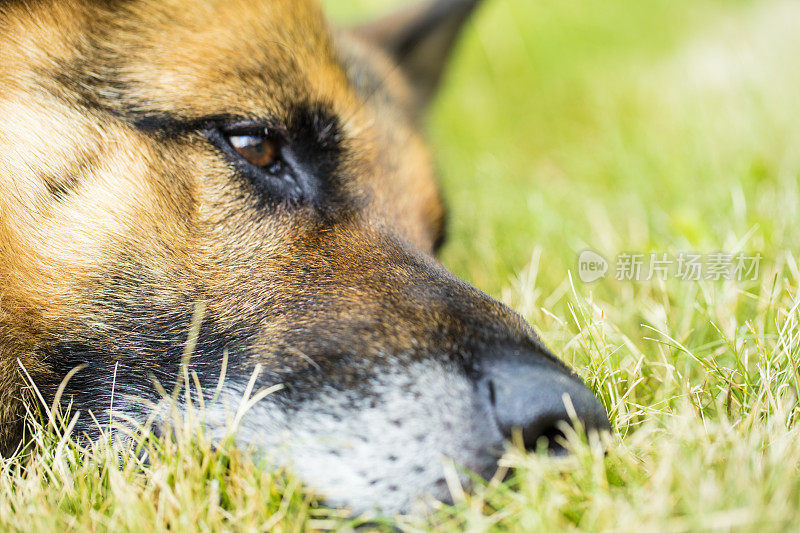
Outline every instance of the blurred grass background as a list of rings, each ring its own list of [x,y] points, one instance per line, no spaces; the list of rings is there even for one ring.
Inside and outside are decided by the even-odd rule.
[[[427,123],[451,214],[450,235],[441,260],[457,274],[513,306],[537,327],[554,351],[575,366],[607,406],[618,434],[607,454],[572,437],[573,456],[559,461],[511,450],[504,464],[517,470],[507,483],[483,483],[429,517],[387,518],[374,527],[407,529],[549,531],[577,529],[669,531],[796,530],[800,525],[800,408],[799,225],[800,123],[800,3],[796,0],[486,0],[467,30]],[[169,441],[151,454],[152,465],[144,472],[106,452],[89,461],[70,453],[71,447],[40,436],[37,457],[27,471],[4,459],[0,473],[0,528],[22,530],[260,530],[351,529],[362,522],[316,504],[290,475],[269,473],[228,445],[217,449],[202,440]],[[611,261],[620,253],[743,252],[764,256],[757,280],[616,282],[613,270],[605,279],[586,285],[574,275],[579,252],[593,248]],[[401,3],[395,0],[326,0],[326,8],[340,24],[366,20]]]
[[[485,2],[467,32],[431,116],[430,127],[452,216],[451,239],[442,259],[457,272],[496,296],[525,265],[535,245],[543,247],[548,267],[541,281],[556,285],[584,247],[606,248],[603,223],[622,229],[626,244],[646,250],[659,239],[688,246],[714,245],[713,225],[700,220],[713,199],[686,194],[687,189],[706,184],[708,193],[725,203],[738,177],[730,174],[709,182],[701,167],[719,154],[703,154],[692,138],[683,138],[682,121],[694,113],[686,108],[684,117],[669,117],[662,94],[651,94],[646,81],[680,86],[686,80],[652,79],[687,43],[716,28],[721,18],[749,16],[754,8],[751,2],[670,0],[589,2],[574,0],[491,0]],[[329,11],[341,21],[367,19],[403,2],[328,0]],[[642,206],[660,205],[664,211],[650,216]],[[610,220],[597,220],[596,210],[606,211]],[[710,124],[695,124],[690,126],[697,134]]]

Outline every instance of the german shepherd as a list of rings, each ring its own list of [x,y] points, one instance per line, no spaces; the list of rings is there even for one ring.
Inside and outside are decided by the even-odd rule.
[[[195,375],[208,400],[224,373],[220,397],[231,399],[278,384],[283,388],[258,400],[239,421],[236,444],[271,454],[276,464],[287,465],[332,504],[392,513],[407,511],[421,496],[447,498],[441,456],[486,477],[496,470],[498,454],[516,427],[530,447],[543,437],[555,451],[562,424],[576,418],[590,431],[610,428],[605,410],[579,378],[547,350],[532,328],[515,312],[450,274],[434,257],[445,233],[445,213],[419,123],[461,26],[478,3],[471,0],[443,0],[417,6],[360,28],[331,29],[314,0],[0,0],[0,446],[12,454],[23,438],[27,376],[49,403],[69,373],[60,401],[80,413],[75,433],[92,437],[114,414],[143,424],[152,413],[142,399],[159,406],[183,369]],[[213,439],[222,435],[226,410],[209,405],[203,422]]]

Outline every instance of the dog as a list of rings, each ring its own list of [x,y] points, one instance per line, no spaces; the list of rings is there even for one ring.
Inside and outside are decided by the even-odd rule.
[[[449,273],[434,257],[445,236],[445,212],[420,124],[461,28],[478,3],[471,0],[441,0],[411,7],[362,27],[343,29],[329,27],[314,0],[1,0],[0,13],[0,446],[9,455],[23,442],[26,398],[34,385],[46,403],[58,400],[78,416],[74,432],[92,439],[113,417],[144,423],[186,372],[208,402],[203,424],[211,438],[221,438],[228,410],[216,406],[267,389],[238,420],[237,445],[269,454],[276,465],[287,465],[331,504],[390,513],[407,512],[422,497],[448,498],[441,457],[483,476],[492,476],[504,444],[517,430],[531,448],[543,440],[556,452],[562,429],[577,418],[588,431],[609,430],[605,409],[575,373],[557,359],[520,315]]]

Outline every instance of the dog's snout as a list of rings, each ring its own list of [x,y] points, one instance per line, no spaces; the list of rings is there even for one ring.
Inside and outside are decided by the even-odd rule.
[[[541,438],[545,438],[548,449],[554,453],[564,453],[560,442],[565,424],[571,426],[576,419],[587,432],[610,430],[610,424],[604,407],[585,384],[565,368],[542,357],[513,354],[500,357],[492,357],[482,363],[479,382],[484,391],[499,429],[505,438],[512,439],[516,431],[520,431],[526,448],[535,450]]]

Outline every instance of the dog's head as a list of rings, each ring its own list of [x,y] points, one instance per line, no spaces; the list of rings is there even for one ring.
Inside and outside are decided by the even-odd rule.
[[[405,510],[423,493],[446,498],[441,456],[484,475],[492,473],[504,441],[517,426],[529,444],[556,435],[568,417],[563,398],[568,395],[580,419],[592,430],[609,426],[603,409],[581,381],[552,355],[520,316],[448,273],[433,257],[444,232],[444,214],[428,151],[417,128],[421,112],[433,92],[457,32],[476,2],[448,0],[418,7],[355,31],[331,31],[314,1],[298,0],[97,0],[5,1],[0,4],[0,193],[0,362],[5,376],[14,376],[18,358],[49,397],[69,370],[83,364],[68,384],[64,399],[106,421],[114,395],[113,410],[143,421],[147,410],[132,397],[159,398],[153,377],[168,389],[185,357],[205,392],[212,393],[225,365],[221,401],[241,397],[253,375],[253,392],[279,382],[283,389],[256,402],[241,420],[237,439],[289,465],[332,502],[387,511]],[[209,432],[220,431],[229,413],[210,405],[205,418]],[[17,378],[6,378],[0,389],[8,407],[22,385]],[[205,309],[196,336],[189,335],[195,310]],[[92,431],[93,424],[80,422],[78,431]],[[5,421],[17,411],[5,406]]]

